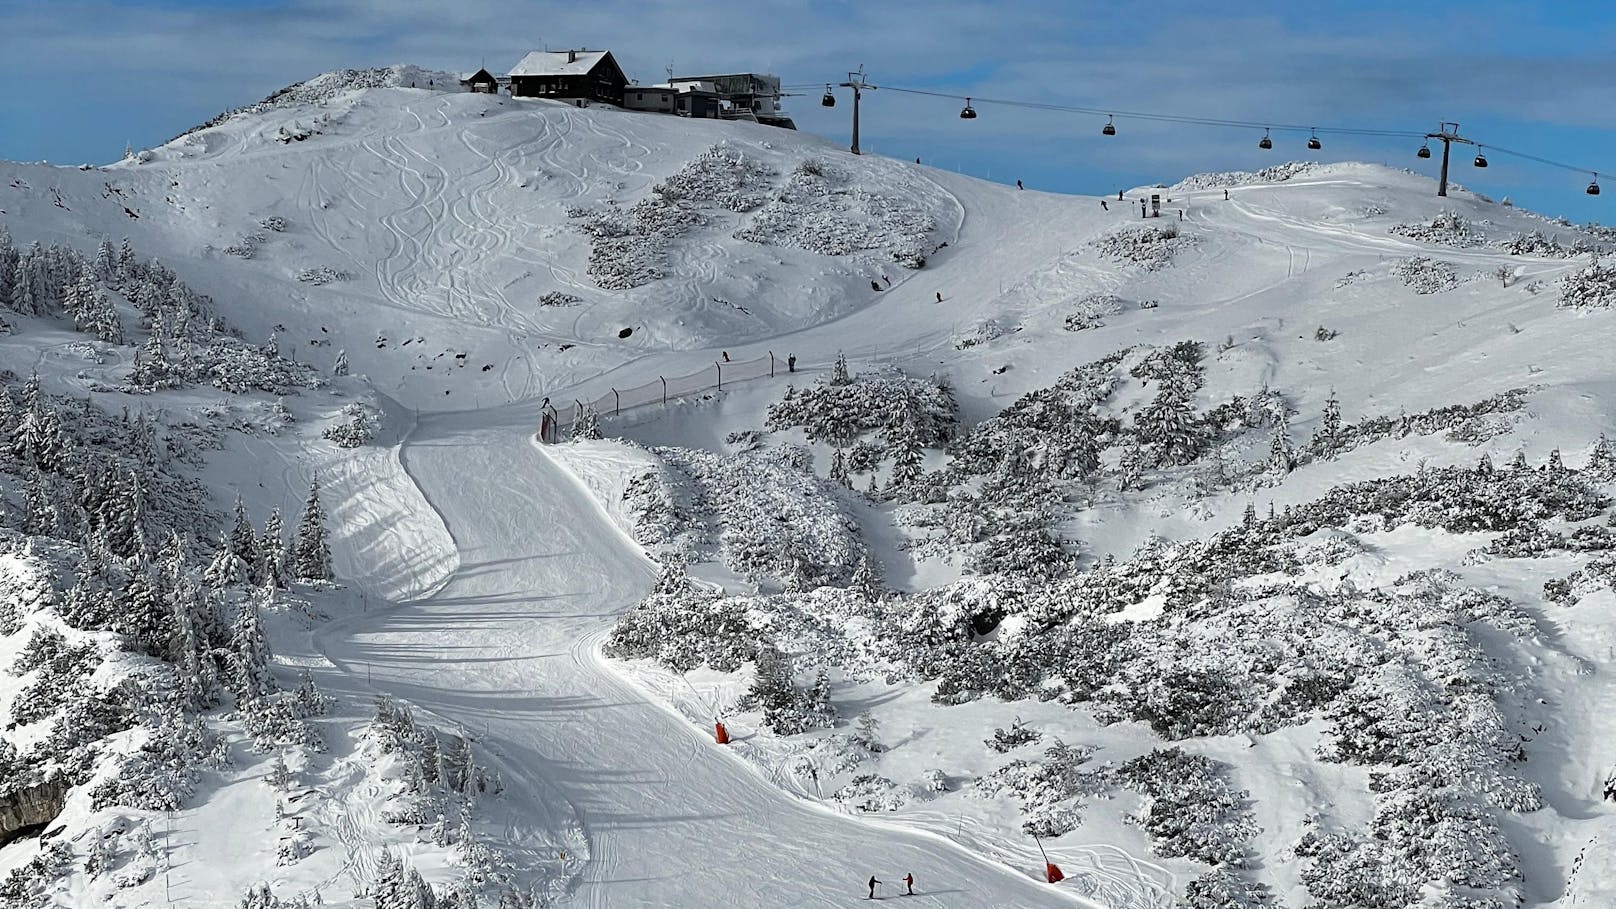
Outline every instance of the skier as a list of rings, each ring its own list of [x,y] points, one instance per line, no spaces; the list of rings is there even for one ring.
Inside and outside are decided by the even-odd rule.
[[[1018,179],[1016,183],[1018,190],[1024,189],[1022,181]]]
[[[1106,200],[1103,199],[1101,200],[1102,210],[1108,211],[1108,204]]]
[[[723,362],[727,363],[730,362],[730,358],[726,350],[721,352]]]
[[[1225,201],[1228,201],[1230,197],[1229,190],[1225,188],[1224,193],[1224,197]]]
[[[943,297],[941,293],[937,291],[936,296],[936,302],[939,304],[943,302]]]
[[[1143,218],[1148,217],[1147,204],[1147,200],[1143,198],[1140,199],[1141,209],[1141,217]]]
[[[1123,201],[1124,199],[1123,191],[1119,190],[1117,198],[1118,201]]]
[[[793,373],[795,372],[795,364],[797,359],[794,354],[788,355],[788,372]]]
[[[874,899],[875,887],[881,883],[873,874],[869,879],[868,883],[869,889],[869,894],[866,899]]]
[[[1182,221],[1184,218],[1184,209],[1178,209],[1178,220]]]
[[[871,280],[871,284],[872,290],[879,293],[882,289],[878,281],[874,280]]]
[[[922,158],[918,157],[914,160],[916,164],[921,164],[921,159]]]
[[[914,879],[912,873],[908,873],[903,880],[906,885],[907,889],[906,895],[913,895],[913,885]]]

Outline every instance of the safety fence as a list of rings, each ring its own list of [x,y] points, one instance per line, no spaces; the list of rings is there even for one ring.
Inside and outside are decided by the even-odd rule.
[[[716,361],[709,367],[683,376],[658,378],[630,388],[614,388],[590,401],[577,400],[546,408],[542,416],[539,435],[542,442],[559,442],[563,430],[575,423],[580,412],[587,408],[602,417],[613,417],[635,408],[672,401],[746,381],[788,375],[800,367],[794,356],[778,357],[770,352],[764,356],[745,361]]]

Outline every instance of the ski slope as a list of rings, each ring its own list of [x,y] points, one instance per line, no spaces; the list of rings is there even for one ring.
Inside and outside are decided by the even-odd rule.
[[[936,815],[850,818],[783,784],[763,745],[727,751],[712,744],[706,717],[598,654],[601,638],[649,589],[657,570],[598,498],[624,467],[586,446],[557,459],[533,443],[540,399],[571,400],[770,353],[819,367],[843,351],[856,366],[888,364],[950,377],[968,420],[982,419],[1075,365],[1130,345],[1225,339],[1229,384],[1286,387],[1309,420],[1333,389],[1350,417],[1433,407],[1533,384],[1532,422],[1492,453],[1574,451],[1612,423],[1607,314],[1566,314],[1520,286],[1558,278],[1580,262],[1432,245],[1388,232],[1451,207],[1498,239],[1553,224],[1461,192],[1440,204],[1418,176],[1365,165],[1335,165],[1289,181],[1222,189],[1131,189],[1125,202],[1019,191],[904,162],[848,158],[827,141],[768,128],[386,87],[234,118],[154,150],[147,161],[84,171],[0,163],[0,211],[18,239],[83,245],[126,234],[171,265],[257,339],[272,334],[322,368],[340,348],[388,403],[387,448],[311,456],[292,445],[232,449],[209,464],[219,490],[237,481],[255,508],[292,499],[315,468],[332,480],[339,572],[371,599],[276,647],[285,663],[317,667],[322,686],[359,704],[382,692],[470,735],[506,776],[512,842],[578,842],[569,858],[531,852],[524,858],[562,882],[568,904],[595,906],[846,905],[873,873],[890,899],[905,872],[917,877],[916,905],[1167,907],[1192,867],[1155,859],[1138,831],[1097,822],[1050,847],[1072,879],[1053,888],[1035,876],[1043,860],[996,805],[949,823]],[[834,158],[867,190],[922,200],[941,247],[916,271],[863,255],[833,256],[735,239],[744,218],[716,212],[672,245],[666,277],[623,292],[596,286],[572,208],[631,204],[720,142],[785,174],[806,158]],[[1616,831],[1583,790],[1616,726],[1597,706],[1616,694],[1602,675],[1566,684],[1558,707],[1582,724],[1557,744],[1577,765],[1543,772],[1560,804],[1528,832],[1548,844],[1531,890],[1534,904],[1580,905],[1616,892],[1608,872],[1568,888],[1556,882],[1581,844],[1610,842]],[[1197,510],[1170,498],[1106,505],[1071,528],[1091,555],[1124,554],[1152,533],[1186,539],[1234,521],[1246,499],[1231,494]],[[607,426],[649,444],[723,438],[725,429],[752,427],[784,381],[759,380],[710,405],[648,410]],[[1133,199],[1164,191],[1166,217],[1195,239],[1162,271],[1144,271],[1097,255],[1093,240],[1141,222]],[[326,881],[278,871],[294,889],[323,885],[327,905],[361,905],[375,825],[358,790],[346,794],[344,870]],[[1272,490],[1280,507],[1338,482],[1398,471],[1409,459],[1474,459],[1474,450],[1371,451]],[[1455,263],[1468,279],[1441,295],[1415,296],[1386,276],[1392,262],[1417,254]],[[1107,315],[1104,326],[1071,333],[1060,326],[1078,298],[1101,291],[1160,304]],[[1306,742],[1264,746],[1241,780],[1253,790],[1281,791]],[[1616,640],[1603,618],[1567,618],[1568,646],[1603,667]],[[1006,717],[983,712],[931,731],[960,754]],[[1298,887],[1282,860],[1289,815],[1275,812],[1264,872],[1286,894]],[[208,862],[248,860],[247,846],[197,840],[186,854],[201,878]],[[918,584],[948,578],[893,551],[888,575]],[[1343,797],[1340,779],[1309,780],[1296,806]],[[1053,705],[1037,715],[1051,727],[1093,732]],[[1541,579],[1493,578],[1524,599]],[[241,882],[229,876],[195,889],[217,898]],[[552,291],[580,297],[571,307],[538,305]],[[1501,265],[1516,270],[1513,289],[1485,276]],[[342,276],[321,284],[297,276],[320,266]],[[298,125],[319,129],[302,142],[276,138]],[[961,350],[991,322],[998,336]],[[1341,331],[1340,341],[1314,340],[1321,326]]]

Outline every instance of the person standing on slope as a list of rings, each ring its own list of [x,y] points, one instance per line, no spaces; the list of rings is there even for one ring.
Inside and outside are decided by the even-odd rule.
[[[913,895],[913,885],[914,879],[912,873],[908,873],[903,880],[906,885],[906,895]]]
[[[869,879],[868,883],[869,889],[869,894],[866,899],[874,899],[875,889],[881,883],[873,874]]]

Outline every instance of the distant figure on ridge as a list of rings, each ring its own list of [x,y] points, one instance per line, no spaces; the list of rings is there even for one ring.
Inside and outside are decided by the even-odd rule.
[[[1230,198],[1230,194],[1228,189],[1224,189],[1224,198],[1227,202]]]
[[[936,292],[936,303],[943,303],[943,296],[940,292]]]
[[[1101,202],[1102,210],[1108,211],[1108,204],[1106,200],[1102,199]]]
[[[1018,190],[1024,189],[1022,181],[1018,179],[1016,183]]]

